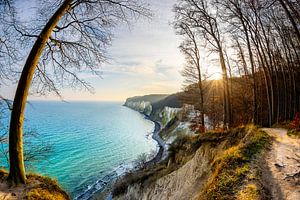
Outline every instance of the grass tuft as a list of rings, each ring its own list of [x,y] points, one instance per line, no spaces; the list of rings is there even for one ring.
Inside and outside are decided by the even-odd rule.
[[[232,147],[225,150],[223,154],[215,159],[212,164],[213,173],[211,178],[205,188],[203,193],[200,199],[204,199],[202,196],[205,196],[205,199],[236,199],[237,193],[241,190],[241,186],[245,184],[250,178],[251,172],[251,162],[263,149],[267,147],[270,142],[270,138],[268,134],[263,131],[258,130],[254,127],[248,127],[244,130],[246,130],[247,134],[241,142],[237,145]],[[248,188],[242,195],[244,199],[247,199],[245,195],[247,195],[251,188]]]
[[[237,199],[240,200],[259,200],[260,198],[259,192],[257,186],[255,184],[251,184],[251,183],[247,185],[246,186],[246,187],[241,190],[238,195]]]
[[[28,176],[27,174],[28,184],[32,185],[25,196],[25,199],[30,200],[36,200],[40,199],[45,200],[69,200],[70,198],[68,194],[63,190],[56,180],[51,179],[50,177],[37,175],[35,174],[29,174]]]

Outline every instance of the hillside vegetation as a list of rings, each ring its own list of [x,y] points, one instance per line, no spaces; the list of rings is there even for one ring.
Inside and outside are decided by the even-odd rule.
[[[265,198],[268,194],[260,180],[260,170],[258,161],[269,145],[270,141],[269,135],[253,126],[243,126],[224,132],[209,132],[199,135],[178,137],[171,146],[169,159],[151,168],[141,169],[137,172],[128,174],[115,185],[114,194],[114,199],[258,199]]]
[[[15,200],[23,200],[21,199],[28,200],[70,200],[69,196],[59,185],[56,181],[48,177],[32,174],[27,175],[27,183],[24,185],[20,185],[16,187],[11,188],[6,181],[8,174],[5,170],[0,170],[0,199]]]

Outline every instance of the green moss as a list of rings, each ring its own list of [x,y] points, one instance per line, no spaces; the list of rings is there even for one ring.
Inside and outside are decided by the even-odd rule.
[[[255,156],[263,149],[267,146],[266,145],[270,143],[270,137],[268,134],[261,130],[255,130],[255,132],[251,132],[250,134],[251,134],[249,138],[248,137],[245,146],[242,148],[243,154],[244,155],[246,159],[250,160]]]
[[[267,147],[270,141],[270,138],[268,134],[253,127],[249,127],[244,130],[248,133],[247,134],[242,141],[238,144],[224,151],[224,153],[220,156],[212,163],[213,173],[212,177],[206,186],[204,190],[203,195],[208,199],[235,199],[237,194],[241,190],[241,186],[245,184],[250,177],[248,178],[251,174],[251,167],[250,163],[263,149]]]
[[[27,185],[29,185],[27,190],[28,190],[26,194],[24,199],[31,200],[43,199],[44,200],[69,200],[70,198],[68,194],[63,190],[56,180],[51,179],[50,177],[37,175],[35,174],[31,174],[27,175]]]

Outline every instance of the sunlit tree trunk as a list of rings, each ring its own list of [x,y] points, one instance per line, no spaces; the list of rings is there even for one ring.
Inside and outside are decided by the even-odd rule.
[[[232,123],[231,106],[230,94],[229,89],[229,82],[227,72],[224,55],[222,49],[220,45],[219,46],[219,58],[222,71],[222,75],[224,91],[224,124],[227,128],[230,127],[231,127]]]
[[[203,131],[205,131],[205,126],[204,111],[204,101],[203,94],[204,96],[203,92],[202,79],[201,75],[200,62],[198,66],[197,65],[198,76],[199,80],[198,85],[200,93],[200,107],[201,115],[200,113],[201,123],[203,127]]]
[[[35,70],[38,64],[39,59],[41,55],[45,45],[49,38],[53,29],[54,29],[61,17],[67,12],[71,5],[72,0],[65,0],[62,4],[49,20],[42,31],[37,39],[34,44],[27,59],[20,77],[15,95],[11,116],[9,134],[9,147],[10,169],[8,180],[13,184],[26,183],[26,179],[25,172],[23,152],[22,130],[24,118],[24,112],[27,99],[28,93]]]
[[[194,49],[196,61],[196,66],[198,74],[198,86],[200,94],[200,109],[201,115],[200,113],[201,122],[203,130],[204,131],[205,131],[205,127],[204,110],[204,102],[202,78],[201,68],[200,63],[200,55],[198,47],[197,42],[194,35],[193,36]]]

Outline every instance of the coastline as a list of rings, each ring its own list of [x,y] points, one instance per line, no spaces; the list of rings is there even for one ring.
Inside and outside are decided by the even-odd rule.
[[[159,147],[159,150],[155,157],[145,163],[146,167],[152,166],[153,165],[161,161],[167,154],[167,150],[165,141],[161,138],[159,134],[161,130],[161,126],[159,122],[152,120],[149,116],[144,114],[145,113],[140,113],[143,114],[145,117],[145,119],[152,121],[154,124],[155,125],[154,130],[152,133],[152,139],[156,141]]]
[[[134,111],[138,112],[144,116],[144,118],[154,123],[154,129],[152,132],[152,139],[157,142],[159,149],[155,157],[145,163],[146,168],[147,167],[150,167],[156,164],[164,159],[167,154],[167,150],[165,141],[161,138],[159,134],[161,130],[161,126],[159,122],[153,120],[147,115],[134,109],[129,107],[125,105],[122,105],[133,110]],[[106,200],[112,200],[112,196],[110,190],[112,189],[113,183],[112,183],[106,187],[106,189],[94,193],[89,199],[93,200],[102,199],[104,198]],[[133,168],[132,171],[136,170],[134,166]],[[118,178],[122,176],[121,174]]]

